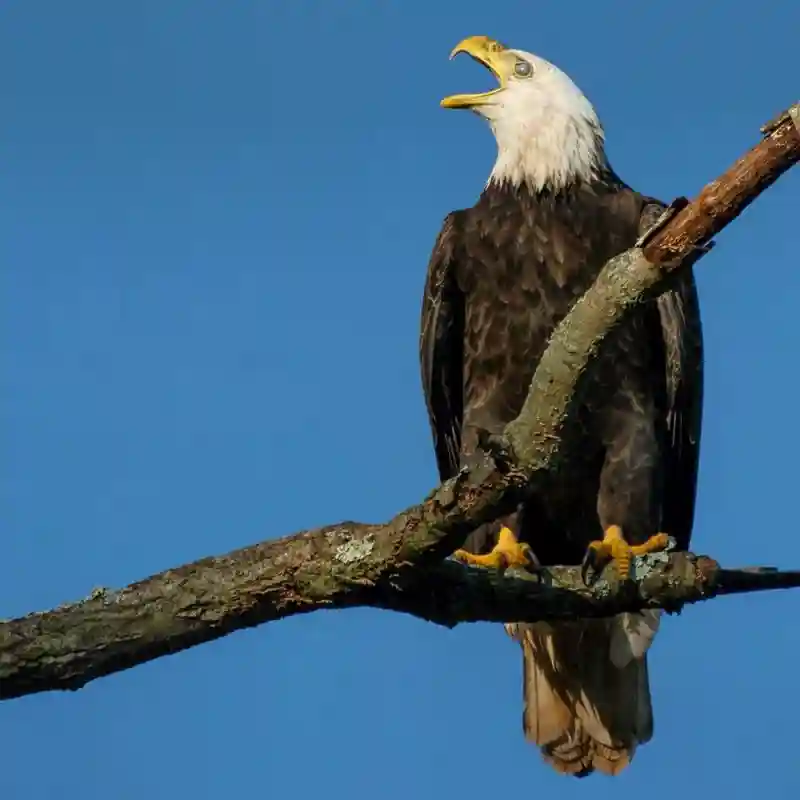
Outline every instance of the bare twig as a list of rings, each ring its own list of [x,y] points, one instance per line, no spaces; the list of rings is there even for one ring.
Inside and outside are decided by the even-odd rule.
[[[800,103],[796,103],[763,128],[764,138],[721,176],[707,185],[693,202],[687,206],[662,230],[644,246],[644,256],[656,264],[663,264],[683,257],[718,233],[744,210],[757,196],[768,188],[800,158],[800,126]]]
[[[654,606],[674,607],[715,594],[799,585],[798,574],[720,570],[712,560],[676,553],[629,589],[600,584],[590,591],[578,585],[575,568],[553,568],[533,579],[514,579],[442,561],[475,526],[506,512],[569,454],[576,407],[584,378],[603,340],[639,302],[663,288],[671,272],[697,258],[706,243],[800,158],[797,105],[773,122],[763,141],[635,247],[608,263],[597,282],[558,327],[538,368],[522,413],[505,433],[518,465],[510,470],[488,461],[447,481],[419,505],[406,510],[383,526],[349,522],[246,548],[221,557],[204,559],[157,575],[119,591],[98,590],[84,601],[0,624],[0,699],[53,689],[75,689],[96,678],[263,622],[319,609],[367,605],[407,612],[448,625],[471,620],[530,620],[599,615]]]

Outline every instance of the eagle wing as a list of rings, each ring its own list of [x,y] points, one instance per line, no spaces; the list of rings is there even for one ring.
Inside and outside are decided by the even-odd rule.
[[[430,258],[423,297],[420,338],[420,358],[422,383],[432,432],[440,479],[445,481],[459,470],[463,408],[464,299],[459,289],[456,278],[456,218],[458,211],[446,217]]]
[[[664,481],[662,507],[662,529],[674,536],[679,549],[685,550],[689,548],[695,510],[696,487],[698,475],[703,401],[703,337],[697,289],[692,268],[686,268],[680,272],[673,286],[657,298],[666,374],[667,403],[666,408],[667,447],[664,456]],[[652,226],[665,209],[664,205],[651,201],[643,209],[640,220],[640,234]]]

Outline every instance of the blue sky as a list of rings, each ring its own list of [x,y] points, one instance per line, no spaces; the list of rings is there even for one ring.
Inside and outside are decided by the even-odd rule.
[[[444,215],[474,202],[492,163],[495,144],[479,119],[438,108],[441,95],[490,87],[490,78],[467,60],[448,63],[449,49],[465,35],[488,34],[558,62],[591,97],[605,123],[612,162],[631,185],[665,199],[695,192],[756,140],[759,125],[799,96],[791,55],[800,12],[783,3],[672,3],[399,2],[140,0],[136,3],[30,0],[3,3],[0,49],[3,119],[0,129],[2,436],[0,616],[14,616],[85,596],[94,585],[118,586],[179,563],[339,519],[381,520],[420,498],[437,480],[416,365],[418,312],[427,258]],[[527,798],[558,790],[560,798],[643,792],[652,800],[673,796],[676,785],[702,792],[787,797],[795,779],[799,593],[720,599],[666,621],[650,659],[657,733],[622,779],[574,782],[551,773],[520,735],[520,654],[498,626],[470,625],[449,632],[410,618],[365,610],[316,614],[245,632],[93,683],[77,694],[41,694],[0,705],[4,796],[22,800],[247,796],[425,798],[485,796],[501,787]],[[799,566],[796,518],[798,335],[794,319],[800,286],[794,237],[800,182],[800,172],[786,177],[729,229],[698,271],[707,342],[707,404],[695,548],[727,563]]]

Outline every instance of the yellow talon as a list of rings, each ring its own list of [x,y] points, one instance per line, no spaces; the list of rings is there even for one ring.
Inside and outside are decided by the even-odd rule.
[[[519,542],[513,532],[507,527],[503,526],[499,533],[497,543],[490,553],[484,555],[474,554],[461,549],[454,552],[453,557],[464,563],[496,569],[506,569],[510,567],[528,567],[536,563],[530,546],[525,543]]]
[[[617,525],[611,525],[605,530],[603,541],[593,541],[588,546],[582,567],[582,576],[585,584],[594,583],[608,562],[613,562],[620,580],[629,578],[632,557],[654,552],[666,550],[670,543],[670,537],[665,533],[658,533],[648,539],[644,544],[630,546],[624,538],[621,527]]]

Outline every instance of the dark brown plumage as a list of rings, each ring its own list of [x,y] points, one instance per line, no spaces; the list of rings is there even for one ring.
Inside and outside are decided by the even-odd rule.
[[[608,168],[592,180],[577,179],[558,191],[490,182],[475,206],[447,216],[430,260],[423,301],[420,346],[422,377],[441,480],[449,478],[476,453],[479,429],[498,434],[519,412],[551,331],[591,284],[607,260],[634,245],[637,236],[655,220],[664,206],[630,190]],[[581,415],[584,432],[576,471],[503,520],[544,564],[579,564],[590,541],[600,539],[608,525],[621,525],[630,544],[640,543],[659,530],[674,535],[681,550],[689,547],[694,511],[702,407],[702,335],[693,273],[685,271],[662,297],[643,304],[629,324],[608,342],[596,366]],[[615,646],[613,624],[621,628],[631,619],[551,626],[511,626],[510,632],[521,641],[525,658],[525,732],[559,771],[584,776],[595,768],[614,775],[629,762],[638,743],[649,740],[652,730],[646,659],[608,656]],[[476,530],[463,547],[474,552],[488,552],[495,542],[501,522]]]

